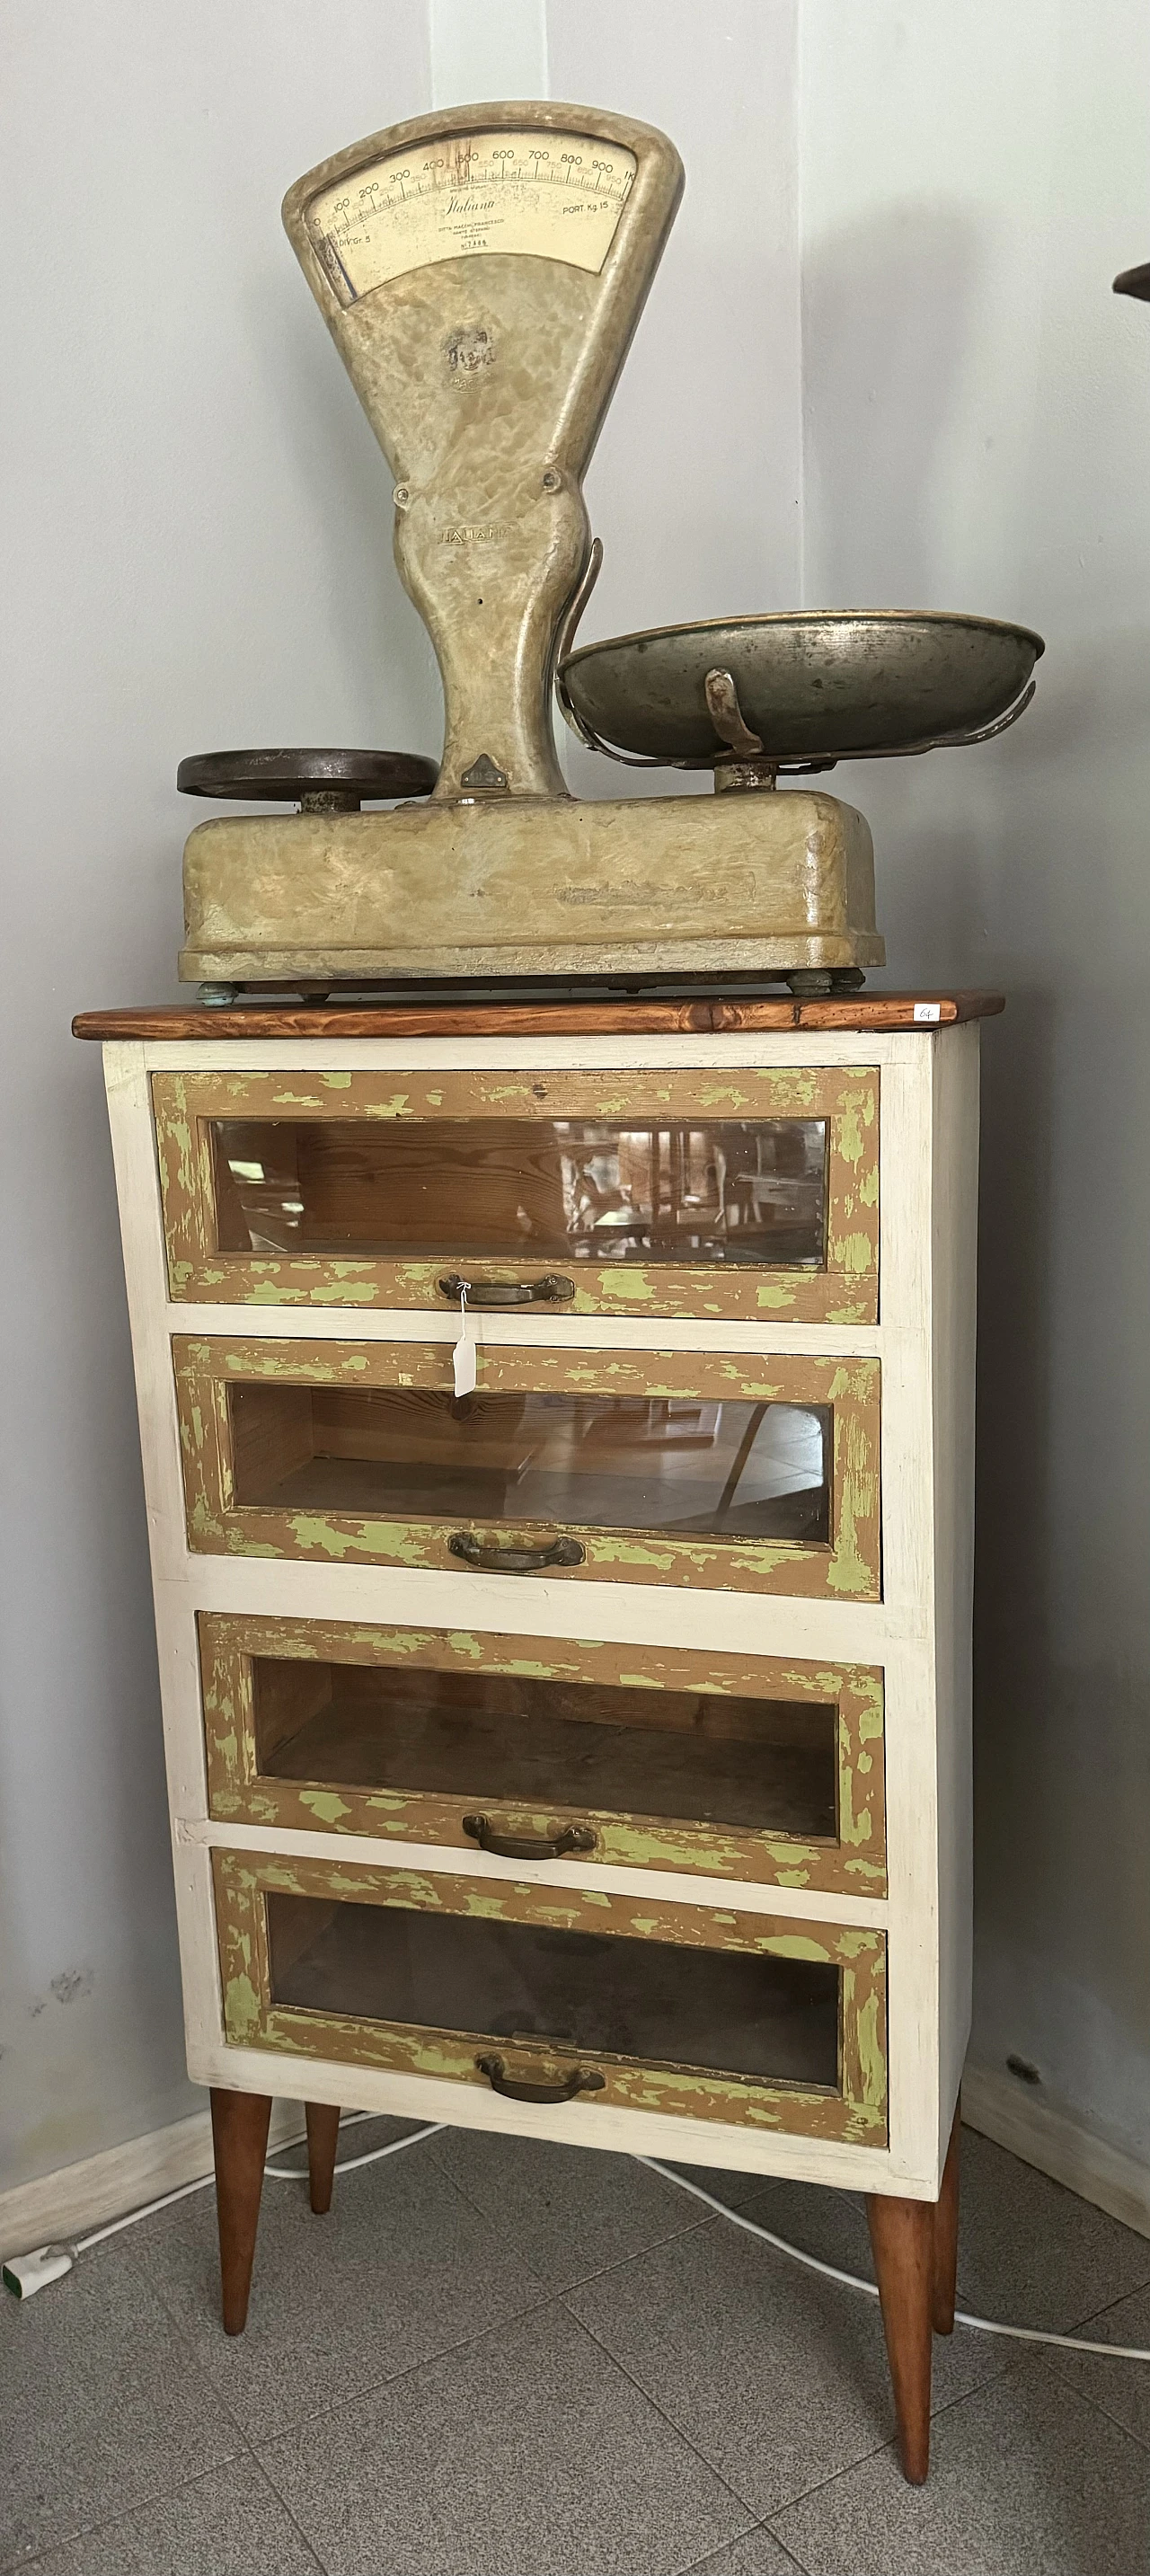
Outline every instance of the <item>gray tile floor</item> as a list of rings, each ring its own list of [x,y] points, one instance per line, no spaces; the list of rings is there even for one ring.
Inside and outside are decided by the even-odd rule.
[[[213,2198],[205,2192],[96,2249],[30,2305],[0,2305],[0,2571],[33,2566],[45,2576],[685,2576],[1136,2576],[1150,2558],[1150,2366],[1034,2350],[961,2329],[937,2349],[932,2476],[925,2491],[907,2489],[896,2466],[881,2329],[873,2303],[799,2269],[634,2163],[606,2155],[449,2132],[338,2184],[331,2216],[312,2219],[302,2188],[267,2183],[248,2333],[230,2342],[219,2328]],[[964,2133],[960,2302],[981,2312],[1150,2345],[1150,2245],[969,2132]],[[721,2175],[713,2187],[765,2224],[846,2268],[870,2271],[862,2204],[842,2195]],[[391,2133],[382,2123],[351,2133],[348,2154]]]

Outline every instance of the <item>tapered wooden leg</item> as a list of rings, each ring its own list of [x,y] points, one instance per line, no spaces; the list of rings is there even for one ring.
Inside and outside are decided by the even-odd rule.
[[[226,2333],[236,2335],[243,2331],[247,2315],[272,2102],[271,2098],[212,2087],[210,2094],[220,2250],[223,2325]]]
[[[957,2106],[943,2173],[940,2197],[934,2211],[932,2305],[933,2327],[937,2334],[950,2334],[954,2327],[959,2206],[960,2116]]]
[[[909,2483],[923,2484],[928,2472],[932,2349],[932,2300],[935,2208],[930,2202],[875,2194],[867,2195],[867,2210],[896,2412],[899,2454],[904,2475]]]
[[[310,2202],[313,2214],[325,2214],[330,2210],[341,2112],[339,2107],[311,2101],[306,2107]]]

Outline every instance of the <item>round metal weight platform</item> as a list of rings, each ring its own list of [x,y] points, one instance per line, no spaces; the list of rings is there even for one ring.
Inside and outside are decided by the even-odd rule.
[[[219,800],[298,803],[306,811],[353,812],[365,801],[382,802],[428,795],[439,776],[436,764],[425,756],[389,751],[322,748],[281,748],[222,751],[186,757],[178,766],[176,784],[181,792]]]

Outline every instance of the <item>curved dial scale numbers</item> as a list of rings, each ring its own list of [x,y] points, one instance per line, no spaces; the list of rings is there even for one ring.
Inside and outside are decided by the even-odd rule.
[[[439,261],[483,253],[524,254],[557,260],[595,274],[601,270],[635,174],[635,154],[602,138],[552,130],[501,130],[438,140],[381,157],[313,197],[305,210],[308,233],[332,287],[345,307],[401,274]]]

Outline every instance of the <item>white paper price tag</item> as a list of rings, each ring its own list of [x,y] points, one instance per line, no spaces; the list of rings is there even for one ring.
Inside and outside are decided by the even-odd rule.
[[[915,1002],[913,1012],[913,1019],[916,1024],[933,1024],[941,1021],[941,1006],[934,1002]]]
[[[453,1352],[454,1392],[457,1398],[467,1395],[475,1389],[477,1368],[476,1348],[467,1307],[467,1288],[464,1284],[460,1293],[461,1324],[460,1335]]]

